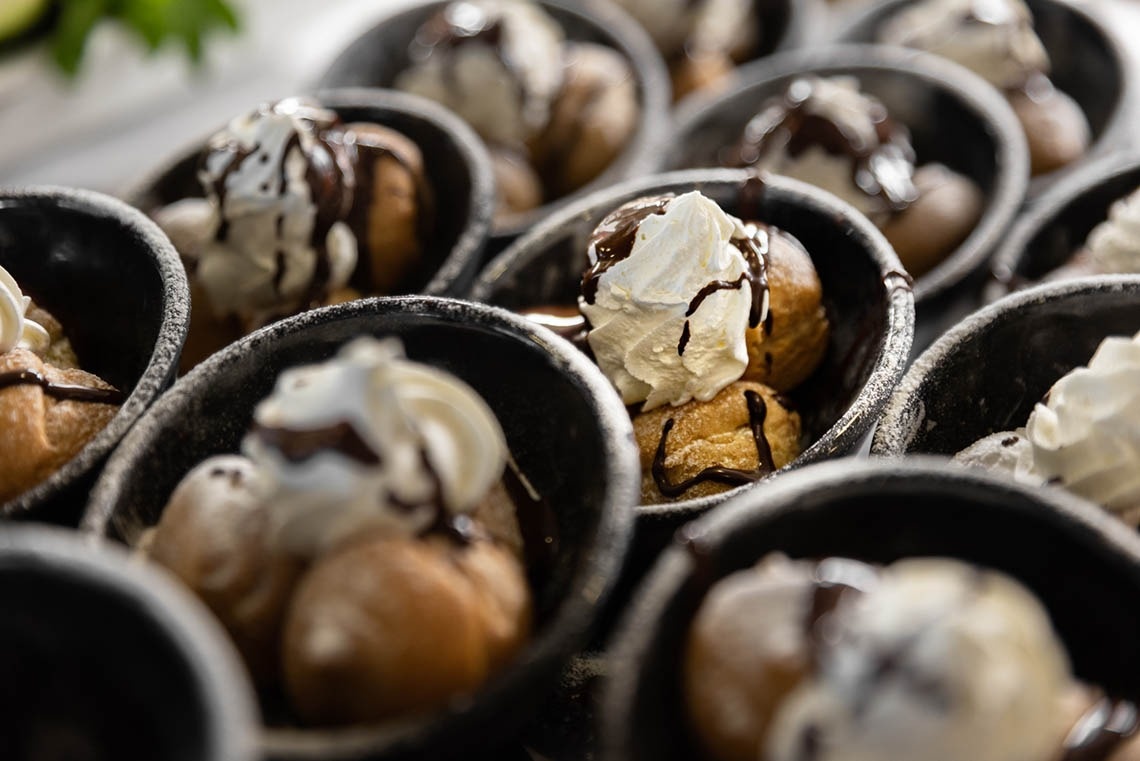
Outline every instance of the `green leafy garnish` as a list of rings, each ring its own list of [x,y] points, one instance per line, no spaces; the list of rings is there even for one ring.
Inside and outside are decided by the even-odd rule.
[[[59,16],[53,35],[53,51],[55,60],[63,71],[72,76],[78,71],[88,36],[102,18],[115,19],[134,31],[152,52],[171,39],[182,42],[192,62],[201,60],[203,38],[215,29],[238,30],[238,16],[225,0],[61,0]]]

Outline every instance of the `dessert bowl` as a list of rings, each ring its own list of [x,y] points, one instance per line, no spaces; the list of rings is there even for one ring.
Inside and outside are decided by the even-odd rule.
[[[700,757],[686,713],[679,664],[695,612],[713,583],[777,550],[793,558],[846,557],[873,563],[886,563],[912,556],[950,557],[1004,572],[1030,589],[1040,600],[1068,652],[1076,675],[1119,697],[1136,699],[1140,692],[1135,676],[1137,653],[1131,644],[1140,632],[1140,620],[1134,602],[1140,592],[1140,539],[1088,503],[1062,493],[1032,490],[982,474],[950,468],[932,457],[905,461],[843,461],[813,465],[771,485],[771,491],[751,491],[689,526],[660,558],[625,617],[611,655],[611,672],[603,707],[603,759],[686,759]],[[1106,618],[1088,616],[1090,610],[1101,612]]]
[[[780,177],[761,180],[743,170],[709,169],[670,173],[628,182],[592,195],[548,217],[490,263],[475,283],[472,298],[515,310],[554,305],[575,306],[586,261],[586,239],[600,220],[623,203],[640,197],[698,190],[731,214],[768,223],[795,236],[808,251],[822,284],[823,302],[833,328],[821,366],[789,395],[803,418],[803,452],[785,469],[854,452],[868,431],[905,366],[914,327],[913,294],[892,250],[873,225],[849,206],[814,187]],[[745,485],[723,493],[638,508],[640,532],[654,527],[665,535],[685,521],[751,486]]]
[[[1134,99],[1134,85],[1123,49],[1115,34],[1103,24],[1093,11],[1080,4],[1061,0],[1025,0],[1034,17],[1034,27],[1052,63],[1049,75],[1058,89],[1074,99],[1087,119],[1091,132],[1091,142],[1083,156],[1062,168],[1034,177],[1029,186],[1029,196],[1034,198],[1059,179],[1096,156],[1118,149],[1128,142],[1128,118]],[[851,42],[874,42],[881,26],[914,0],[888,0],[868,10],[839,35],[841,40]]]
[[[0,629],[0,658],[6,678],[0,723],[7,753],[16,758],[143,758],[165,761],[211,758],[220,761],[253,761],[257,756],[257,717],[253,692],[233,648],[207,611],[164,572],[138,566],[119,548],[91,546],[74,533],[42,527],[12,525],[0,532],[0,595],[5,613]]]
[[[435,190],[436,222],[420,261],[401,281],[397,292],[448,295],[462,293],[478,270],[491,219],[494,189],[489,160],[481,142],[462,121],[430,101],[403,93],[349,88],[318,93],[313,99],[348,122],[369,122],[396,130],[411,139],[422,151],[427,182]],[[127,202],[148,214],[182,199],[204,197],[197,175],[200,158],[209,136],[205,136],[173,157],[169,162],[122,194]]]
[[[669,79],[662,60],[645,31],[621,10],[608,2],[560,0],[542,0],[537,4],[562,27],[568,40],[597,43],[617,51],[631,64],[636,78],[640,110],[636,128],[623,149],[603,172],[578,190],[532,210],[509,215],[493,226],[490,249],[497,250],[551,211],[589,192],[626,178],[647,174],[657,169],[659,146],[665,135],[670,100]],[[394,14],[364,33],[341,52],[320,77],[319,88],[335,88],[349,86],[392,87],[397,77],[410,63],[409,47],[421,24],[446,6],[447,2],[428,2]]]
[[[629,419],[612,388],[583,355],[548,332],[506,312],[471,303],[426,297],[360,300],[306,313],[262,329],[215,355],[182,379],[132,434],[93,493],[81,528],[133,546],[147,527],[155,524],[171,491],[185,473],[209,455],[236,452],[258,402],[269,393],[279,372],[294,365],[326,359],[359,334],[401,337],[410,358],[454,373],[477,391],[499,419],[519,470],[547,497],[558,523],[557,553],[534,595],[535,631],[521,653],[473,695],[455,699],[439,711],[417,718],[339,729],[296,729],[285,716],[271,721],[263,734],[262,752],[269,758],[326,759],[453,756],[493,747],[511,738],[537,696],[553,685],[560,667],[583,643],[615,579],[631,533],[639,475]]]
[[[120,202],[94,192],[47,187],[6,190],[0,194],[0,264],[33,299],[58,319],[84,367],[117,388],[126,397],[113,419],[72,458],[41,483],[0,505],[0,516],[75,524],[102,464],[131,426],[172,381],[188,327],[189,301],[186,277],[172,244],[148,218]]]
[[[1032,410],[1056,381],[1075,367],[1086,365],[1106,335],[1133,336],[1140,328],[1140,276],[1103,276],[1041,285],[1009,295],[981,309],[942,336],[914,362],[888,402],[872,439],[871,454],[893,456],[924,454],[954,455],[983,437],[1023,426]]]
[[[1140,156],[1113,154],[1088,165],[1060,180],[1022,213],[991,260],[992,281],[986,285],[986,296],[991,300],[1044,278],[1070,260],[1076,251],[1082,247],[1092,230],[1107,219],[1112,205],[1140,187]]]
[[[782,54],[737,69],[728,89],[719,94],[692,97],[678,106],[674,121],[674,136],[665,162],[669,169],[722,165],[718,154],[738,142],[746,124],[770,98],[781,96],[792,82],[803,76],[852,76],[858,79],[860,90],[882,101],[892,119],[907,128],[919,163],[939,162],[971,180],[984,194],[984,212],[967,238],[929,271],[915,278],[914,289],[919,322],[936,317],[938,300],[978,273],[1013,220],[1024,197],[1028,181],[1028,159],[1024,136],[1008,104],[977,76],[959,66],[929,54],[883,46],[847,45]]]

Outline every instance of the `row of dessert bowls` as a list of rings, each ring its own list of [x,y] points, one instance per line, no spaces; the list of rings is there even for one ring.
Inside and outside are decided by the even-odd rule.
[[[728,498],[739,506],[716,511],[762,511],[785,478],[808,488],[813,470],[716,495],[634,508],[643,490],[644,450],[638,455],[627,409],[586,355],[533,321],[481,303],[422,297],[359,300],[312,311],[265,327],[205,360],[143,413],[110,459],[85,508],[82,531],[138,553],[161,554],[146,536],[160,522],[178,480],[207,457],[242,450],[257,408],[287,368],[328,360],[358,335],[400,336],[411,358],[459,376],[485,400],[501,424],[514,462],[551,506],[558,526],[538,540],[558,543],[556,557],[533,583],[535,632],[523,651],[473,699],[455,700],[427,719],[386,723],[374,729],[297,730],[279,695],[265,696],[262,709],[270,728],[261,735],[259,751],[274,757],[342,758],[466,749],[476,736],[487,742],[506,739],[527,714],[518,708],[548,687],[568,654],[585,646],[591,627],[610,614],[603,606],[626,559],[629,586],[671,539],[676,527]],[[618,188],[606,204],[583,203],[564,212],[573,225],[539,225],[526,237],[557,247],[582,238],[614,206],[649,192],[699,190],[728,211],[771,221],[800,240],[812,254],[831,328],[820,367],[790,395],[803,417],[803,452],[783,470],[852,453],[886,408],[872,446],[873,454],[955,453],[982,437],[1019,426],[1055,380],[1090,358],[1103,337],[1135,333],[1140,280],[1123,275],[1042,286],[998,301],[940,339],[894,390],[908,362],[913,296],[888,245],[868,220],[826,194],[794,181],[773,178],[763,185],[747,172],[722,170],[671,174],[654,186],[640,180]],[[0,218],[7,244],[2,262],[64,323],[83,362],[130,395],[112,423],[130,427],[130,405],[145,407],[172,376],[187,315],[185,281],[171,247],[145,218],[126,207],[88,192],[30,192],[7,196]],[[151,301],[137,294],[161,283],[158,300],[174,307],[131,314],[140,345],[132,353],[150,360],[136,382],[126,369],[96,364],[105,355],[70,327],[115,320],[109,308]],[[200,582],[218,562],[208,542],[243,533],[242,526],[181,521],[174,530],[190,557],[166,561],[181,575]],[[505,283],[491,274],[481,282],[485,297],[514,309],[556,304],[574,291],[579,275],[569,272],[530,302],[518,294],[518,283],[535,280],[540,268]],[[82,281],[95,296],[53,300],[53,283],[69,281],[53,268],[71,265],[82,250]],[[981,478],[928,463],[920,477],[898,464],[903,482],[959,483]],[[1087,505],[1072,531],[1087,533],[1087,522],[1116,542],[1121,532]],[[844,483],[867,467],[885,479],[896,465],[844,463]],[[959,554],[956,549],[923,549],[921,543],[884,554]],[[920,524],[927,500],[924,491],[906,499]],[[18,566],[44,554],[24,548],[15,534]],[[825,550],[880,561],[879,553],[857,549]],[[1043,490],[1009,486],[1044,502],[1057,499]],[[800,556],[825,552],[777,543],[772,546]],[[12,517],[47,518],[29,504]],[[77,488],[61,470],[51,488]],[[206,586],[204,596],[215,610],[226,607]],[[240,690],[244,677],[231,671],[227,688]],[[235,498],[216,493],[217,504],[241,508]],[[966,554],[972,560],[1005,569],[989,558]],[[1110,687],[1097,670],[1083,677]],[[132,354],[121,341],[112,357]],[[234,472],[219,467],[218,476],[228,483]],[[789,309],[773,292],[772,309]],[[968,498],[945,496],[962,510]],[[31,542],[67,542],[28,534]],[[873,543],[894,536],[872,531]],[[141,379],[157,377],[153,390]]]

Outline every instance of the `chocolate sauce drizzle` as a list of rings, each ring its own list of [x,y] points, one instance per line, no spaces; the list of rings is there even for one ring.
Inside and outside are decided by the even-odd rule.
[[[30,369],[0,372],[0,389],[23,385],[35,385],[40,387],[46,395],[62,401],[69,401],[121,405],[125,400],[125,394],[115,389],[106,389],[53,382],[37,371]]]
[[[590,353],[587,339],[589,326],[585,318],[580,312],[576,306],[552,305],[548,305],[523,310],[519,313],[530,321],[546,328],[572,343],[580,350],[588,354]]]
[[[1131,702],[1104,697],[1091,706],[1078,721],[1064,742],[1059,761],[1107,761],[1120,746],[1140,730],[1140,715],[1135,704]]]
[[[874,127],[877,141],[872,143],[862,139],[858,131],[812,110],[817,95],[815,79],[799,78],[790,85],[783,95],[769,100],[746,125],[738,144],[724,154],[724,163],[731,166],[752,167],[771,151],[783,149],[792,157],[797,157],[810,148],[817,147],[833,155],[846,157],[850,160],[852,183],[869,195],[881,198],[892,212],[900,212],[916,200],[918,192],[911,179],[915,157],[905,129],[890,118],[882,104],[876,101],[867,115]]]
[[[590,304],[595,303],[599,279],[608,270],[631,255],[637,231],[642,221],[652,215],[663,214],[675,195],[669,194],[639,199],[626,203],[605,217],[592,232],[589,241],[589,249],[594,252],[594,261],[583,275],[581,283],[581,296]]]
[[[382,463],[382,457],[366,443],[352,424],[347,421],[342,421],[323,428],[307,429],[269,426],[254,422],[252,432],[266,444],[278,450],[291,463],[302,462],[324,451],[333,451],[362,464],[376,466]]]
[[[719,465],[707,467],[692,477],[676,484],[669,481],[665,463],[668,437],[675,423],[674,417],[665,422],[652,465],[651,473],[660,492],[667,497],[677,497],[699,483],[712,482],[735,486],[753,482],[776,470],[769,442],[762,428],[767,414],[767,407],[762,395],[749,389],[744,394],[749,414],[749,421],[758,456],[758,466],[750,470],[734,469]]]

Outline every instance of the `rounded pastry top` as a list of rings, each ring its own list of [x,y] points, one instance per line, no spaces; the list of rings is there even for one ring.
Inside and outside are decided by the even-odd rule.
[[[1024,86],[1034,74],[1049,72],[1050,63],[1047,52],[1033,28],[1032,13],[1022,0],[923,0],[903,9],[884,25],[879,35],[880,42],[925,50],[950,59],[972,70],[1000,89],[1011,90]]]
[[[830,191],[874,219],[902,210],[919,196],[913,180],[915,156],[906,129],[890,118],[884,105],[877,99],[861,92],[856,77],[797,77],[781,96],[770,99],[746,125],[739,143],[727,154],[726,163],[739,166],[750,166],[793,177]]]
[[[1140,187],[1129,195],[1114,202],[1110,210],[1108,219],[1095,227],[1090,233],[1086,242],[1086,248],[1097,270],[1104,273],[1117,274],[1140,273]]]
[[[235,314],[254,327],[315,303],[348,283],[357,263],[357,239],[345,220],[353,204],[355,147],[340,126],[336,113],[292,98],[236,118],[210,141],[199,168],[199,178],[215,216],[191,268],[218,316]]]
[[[280,375],[273,393],[256,407],[252,429],[243,442],[243,451],[272,482],[272,519],[279,537],[294,551],[311,555],[364,528],[380,528],[418,535],[473,509],[502,476],[508,457],[504,433],[492,411],[475,391],[450,373],[405,359],[399,340],[358,339],[344,347],[332,361],[291,369]]]
[[[1058,739],[1050,729],[1060,724],[1058,695],[1071,683],[1068,659],[1043,607],[1029,591],[1007,576],[948,559],[901,560],[884,570],[877,584],[866,594],[847,597],[817,625],[816,665],[813,676],[796,688],[776,714],[768,739],[766,759],[777,761],[805,758],[804,748],[813,747],[810,757],[822,761],[868,761],[890,758],[921,758],[933,761],[1021,761],[1051,758]]]
[[[27,309],[31,301],[30,297],[24,295],[15,279],[4,267],[0,265],[0,355],[18,347],[27,349],[41,355],[47,349],[51,342],[48,332],[44,327],[26,316]]]
[[[684,53],[699,54],[708,52],[725,53],[738,52],[752,42],[756,35],[755,0],[617,0],[647,30],[657,46],[667,57]]]
[[[1026,436],[1032,444],[1034,465],[1042,477],[1102,505],[1134,526],[1140,521],[1140,462],[1137,458],[1140,427],[1140,333],[1133,337],[1109,337],[1103,341],[1086,367],[1074,369],[1055,383],[1043,402],[1037,404],[1026,425]]]
[[[643,402],[645,411],[666,404],[679,405],[694,398],[705,402],[742,376],[748,364],[746,331],[763,323],[768,316],[767,257],[769,234],[767,228],[744,224],[696,190],[682,195],[638,199],[622,206],[603,219],[591,236],[588,252],[590,267],[583,276],[579,307],[589,323],[588,342],[599,365],[628,405]]]
[[[552,105],[563,83],[562,28],[538,6],[528,0],[463,0],[446,5],[419,29],[409,51],[412,65],[396,78],[397,88],[436,100],[457,113],[488,141],[509,145],[521,145],[541,131],[549,121]]]

